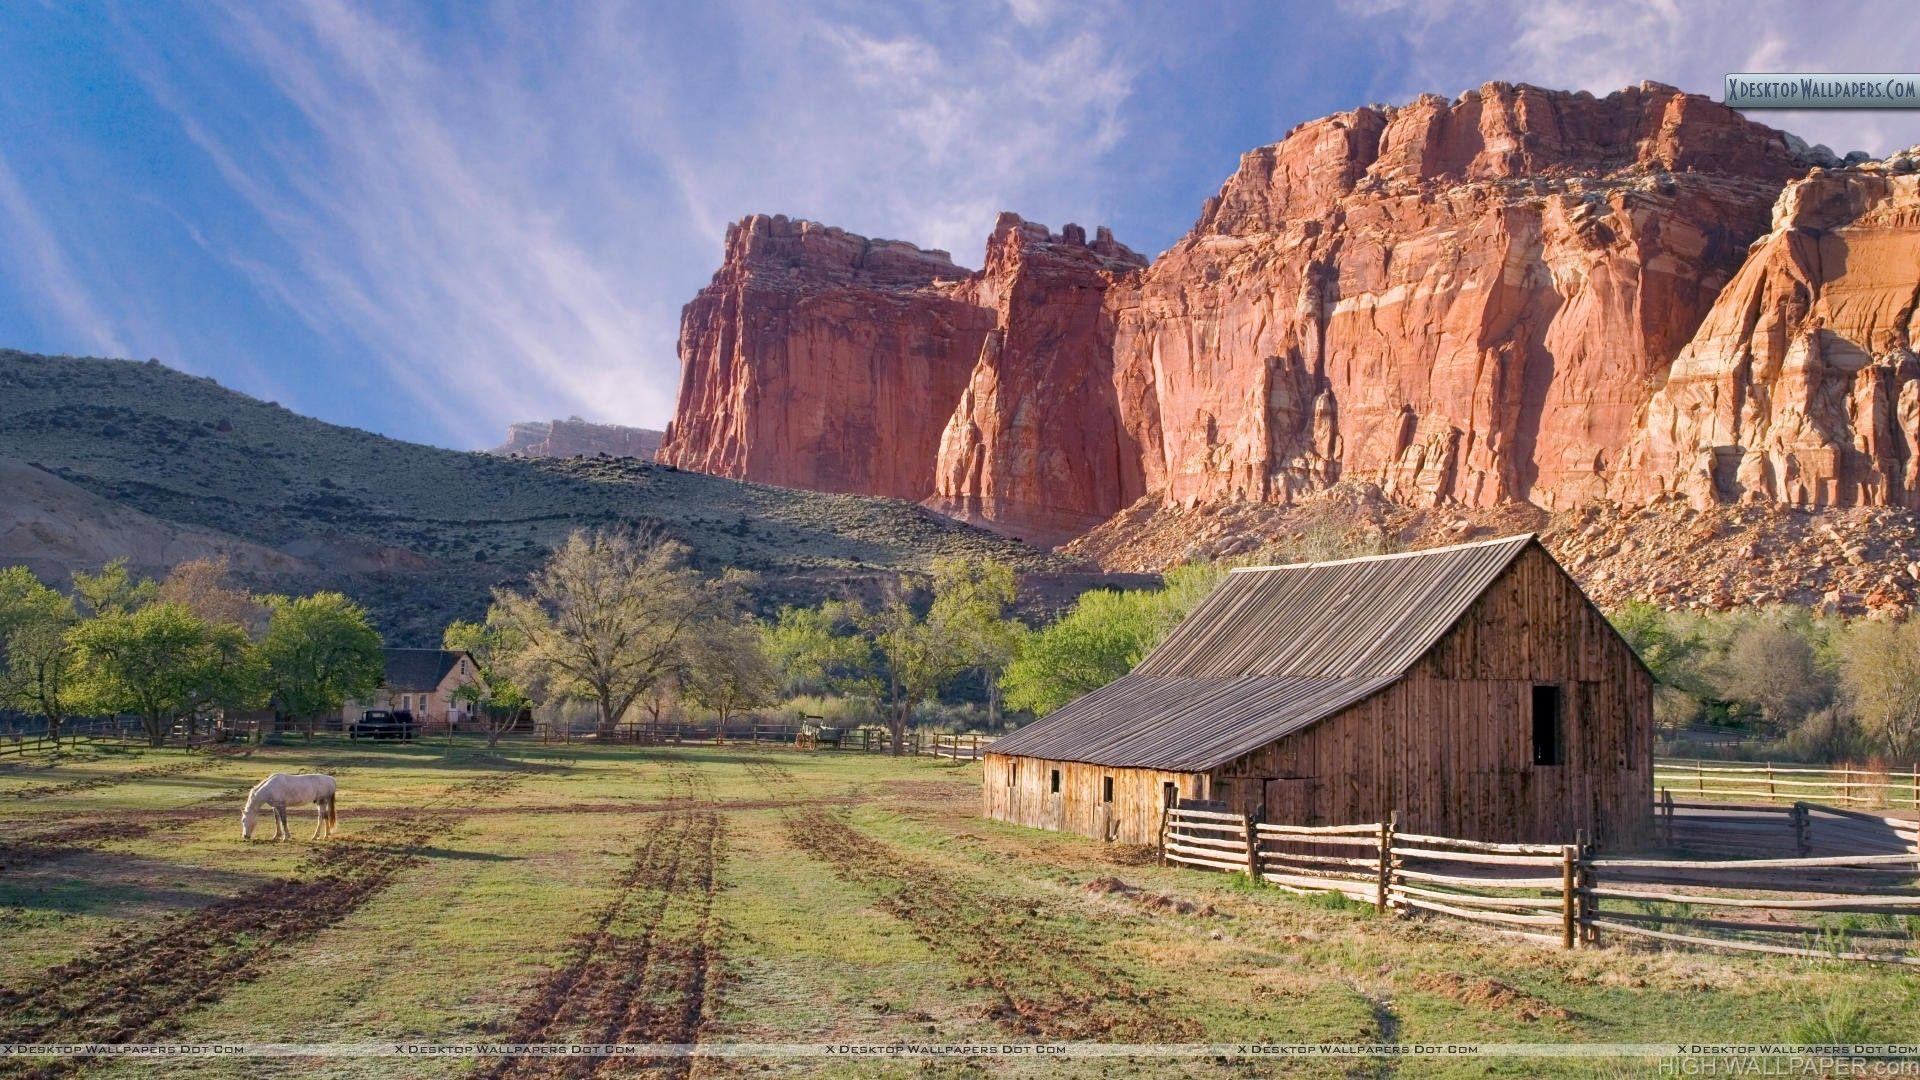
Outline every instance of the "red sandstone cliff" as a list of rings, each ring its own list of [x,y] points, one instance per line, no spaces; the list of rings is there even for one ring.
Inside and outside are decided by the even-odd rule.
[[[1430,96],[1400,108],[1358,110],[1303,125],[1280,143],[1248,153],[1191,233],[1152,265],[1129,296],[1117,293],[1116,370],[1141,407],[1130,427],[1146,448],[1147,486],[1184,505],[1244,499],[1283,501],[1343,479],[1374,481],[1403,502],[1484,505],[1515,499],[1553,507],[1597,495],[1651,388],[1738,267],[1782,184],[1802,169],[1783,136],[1705,99],[1651,84],[1599,98],[1493,83],[1451,102]]]
[[[1885,161],[1813,174],[1786,187],[1774,209],[1772,227],[1674,362],[1663,387],[1650,398],[1642,424],[1613,488],[1617,499],[1632,504],[1677,491],[1696,505],[1752,499],[1809,507],[1875,506],[1920,507],[1920,363],[1913,350],[1920,333],[1920,174],[1913,150]]]
[[[1246,155],[1190,233],[1149,267],[1103,232],[1091,245],[1071,226],[1057,236],[1005,214],[975,275],[937,254],[780,218],[749,218],[729,231],[725,265],[683,316],[681,401],[661,458],[682,466],[794,486],[895,495],[1043,543],[1056,543],[1137,501],[1204,507],[1242,500],[1283,503],[1347,479],[1372,482],[1403,504],[1484,507],[1514,501],[1558,509],[1601,496],[1643,501],[1668,490],[1824,504],[1914,501],[1920,401],[1910,343],[1914,285],[1911,178],[1889,168],[1840,170],[1781,191],[1810,164],[1794,140],[1702,98],[1650,83],[1601,98],[1495,83],[1461,96],[1328,116]]]
[[[941,512],[1049,547],[1091,529],[1145,492],[1138,449],[1126,435],[1112,385],[1113,320],[1105,305],[1106,292],[1118,277],[1146,265],[1145,259],[1119,243],[1102,227],[1091,244],[1080,227],[1068,224],[1059,235],[1004,212],[989,240],[985,265],[971,282],[967,295],[996,316],[968,384],[944,431],[935,468],[936,491],[926,504]]]
[[[680,347],[683,368],[676,414],[657,458],[687,469],[793,487],[918,499],[929,496],[942,431],[966,384],[983,341],[993,324],[991,313],[953,294],[969,273],[940,253],[778,216],[753,216],[728,229],[723,267],[683,312]]]

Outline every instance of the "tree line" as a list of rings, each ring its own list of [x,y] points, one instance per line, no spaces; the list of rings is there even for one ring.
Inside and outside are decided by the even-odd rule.
[[[1703,726],[1735,730],[1764,739],[1784,755],[1811,761],[1878,756],[1908,761],[1920,756],[1920,620],[1879,617],[1848,620],[1791,604],[1711,613],[1668,611],[1644,602],[1628,602],[1611,614],[1612,621],[1646,662],[1658,680],[1655,703],[1656,725],[1665,732]]]
[[[0,706],[43,719],[56,745],[64,723],[77,716],[136,716],[151,745],[159,746],[176,723],[223,710],[272,709],[278,718],[311,718],[339,709],[347,698],[371,696],[385,671],[382,643],[363,608],[336,591],[302,596],[254,595],[232,584],[226,559],[217,557],[182,562],[160,581],[135,576],[121,559],[94,573],[75,573],[68,593],[44,584],[24,566],[0,568]]]

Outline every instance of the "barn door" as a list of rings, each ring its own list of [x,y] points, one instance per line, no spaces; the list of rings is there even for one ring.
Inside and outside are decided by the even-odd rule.
[[[1269,778],[1264,783],[1265,821],[1278,824],[1310,825],[1326,824],[1324,810],[1321,804],[1319,779],[1310,777]]]

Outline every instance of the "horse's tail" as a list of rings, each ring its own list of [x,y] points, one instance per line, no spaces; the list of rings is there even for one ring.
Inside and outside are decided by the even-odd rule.
[[[326,816],[327,829],[330,834],[335,827],[337,820],[336,811],[337,793],[328,795],[326,802]]]

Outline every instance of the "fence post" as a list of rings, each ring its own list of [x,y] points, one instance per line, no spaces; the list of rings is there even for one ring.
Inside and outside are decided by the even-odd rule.
[[[1244,836],[1247,848],[1247,872],[1251,881],[1256,882],[1260,881],[1260,840],[1253,814],[1247,814],[1244,818]]]
[[[1570,950],[1576,948],[1576,928],[1579,921],[1578,917],[1577,864],[1579,860],[1579,848],[1574,845],[1563,845],[1562,853],[1562,949]]]
[[[1672,849],[1675,845],[1675,809],[1670,789],[1661,787],[1661,813],[1664,832],[1665,846]]]
[[[1704,784],[1704,771],[1703,762],[1696,760],[1696,777],[1698,792],[1703,798],[1705,793]]]
[[[1774,797],[1776,793],[1773,771],[1773,765],[1770,761],[1766,763],[1768,794],[1770,799]]]
[[[1577,919],[1579,926],[1578,940],[1587,944],[1597,944],[1597,930],[1592,924],[1593,909],[1596,903],[1590,891],[1595,885],[1591,858],[1592,850],[1586,829],[1576,831],[1576,841],[1578,849],[1578,871],[1576,875]]]
[[[1380,824],[1378,839],[1378,861],[1376,887],[1376,913],[1385,913],[1389,908],[1390,868],[1391,851],[1397,818],[1397,811],[1392,811]]]
[[[1167,850],[1168,834],[1171,822],[1171,815],[1173,811],[1173,805],[1169,804],[1163,807],[1159,835],[1159,862],[1163,867],[1169,865],[1169,860]]]
[[[1807,856],[1811,851],[1810,824],[1810,812],[1808,804],[1803,801],[1795,801],[1791,817],[1791,821],[1794,832],[1796,853],[1800,856]]]

